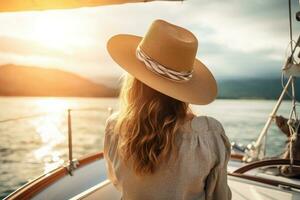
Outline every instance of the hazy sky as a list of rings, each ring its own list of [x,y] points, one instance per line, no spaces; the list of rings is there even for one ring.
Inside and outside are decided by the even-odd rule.
[[[59,11],[8,13],[0,13],[0,64],[10,63],[48,67],[52,67],[75,72],[83,76],[96,80],[101,80],[101,76],[118,76],[123,72],[111,59],[106,50],[106,42],[112,36],[119,33],[127,33],[139,35],[143,35],[152,21],[159,18],[184,27],[190,30],[195,34],[199,41],[198,57],[208,66],[218,79],[225,78],[279,76],[286,53],[289,41],[288,6],[287,0],[217,0],[213,1],[205,0],[189,0],[184,2],[157,2],[122,5]],[[300,22],[294,21],[294,40],[300,31]],[[293,0],[293,11],[299,11],[300,7],[297,0]]]

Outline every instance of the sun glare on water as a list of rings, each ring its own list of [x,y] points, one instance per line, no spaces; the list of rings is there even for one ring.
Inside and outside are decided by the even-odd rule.
[[[57,145],[66,143],[66,138],[65,134],[62,129],[66,122],[66,111],[70,106],[66,100],[52,98],[54,99],[40,99],[35,101],[36,108],[39,112],[46,113],[41,117],[36,118],[30,122],[34,127],[36,132],[40,138],[41,146],[35,150],[34,150],[33,154],[36,159],[44,163],[44,171],[45,173],[59,166],[64,163],[62,156],[63,152],[57,150]]]
[[[41,112],[56,113],[65,113],[67,109],[71,106],[69,102],[63,99],[59,98],[48,98],[46,99],[39,99],[35,101],[35,105],[37,106],[38,110],[43,111]]]

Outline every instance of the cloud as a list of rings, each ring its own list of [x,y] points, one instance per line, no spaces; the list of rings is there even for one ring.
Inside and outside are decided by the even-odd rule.
[[[237,78],[270,77],[279,77],[280,73],[279,73],[283,63],[275,59],[271,59],[266,55],[271,55],[270,50],[265,50],[250,52],[245,52],[237,50],[232,49],[228,49],[217,44],[211,43],[208,44],[204,43],[203,46],[207,46],[209,48],[204,48],[202,53],[198,53],[203,55],[200,57],[206,65],[210,68],[215,75],[217,79],[228,78]]]
[[[53,66],[78,73],[93,79],[102,75],[118,75],[124,72],[111,59],[106,50],[106,42],[113,35],[120,33],[126,33],[138,35],[144,35],[153,20],[160,18],[184,27],[192,31],[199,40],[199,50],[197,56],[207,64],[218,78],[239,77],[276,76],[280,74],[280,69],[284,59],[287,45],[289,41],[288,20],[288,6],[286,2],[270,0],[260,1],[261,0],[246,1],[230,0],[226,1],[190,0],[183,2],[154,2],[142,4],[132,4],[117,6],[111,6],[62,11],[33,12],[0,14],[0,41],[6,41],[5,45],[0,43],[0,54],[3,60],[41,65],[46,63],[49,67]],[[294,21],[294,39],[300,31],[300,22]],[[293,2],[293,12],[299,9],[297,2]],[[47,36],[47,31],[53,31],[52,35]]]
[[[107,57],[101,54],[103,48],[101,46],[93,45],[87,46],[84,48],[78,45],[71,45],[66,49],[55,49],[48,47],[33,40],[28,40],[11,37],[6,37],[2,36],[0,39],[0,65],[4,64],[11,63],[22,65],[37,66],[51,68],[58,68],[77,73],[88,78],[94,78],[95,73],[98,79],[100,75],[105,76],[118,76],[123,70],[113,70],[109,67],[111,63],[107,61]]]
[[[27,40],[14,37],[2,36],[0,36],[0,52],[10,53],[22,55],[26,56],[29,55],[42,55],[54,57],[59,56],[63,56],[67,53],[64,51],[60,51],[56,49],[52,49],[48,47],[33,40]]]

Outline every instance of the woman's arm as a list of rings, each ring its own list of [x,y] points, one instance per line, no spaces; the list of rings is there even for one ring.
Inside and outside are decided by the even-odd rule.
[[[215,129],[215,135],[214,133],[215,139],[215,144],[218,161],[214,168],[211,171],[211,172],[206,181],[206,199],[209,200],[230,200],[231,198],[231,191],[228,185],[227,176],[227,165],[230,158],[231,150],[231,146],[229,140],[226,135],[222,125],[221,124],[221,123],[214,119]]]
[[[104,156],[106,163],[107,175],[109,180],[117,187],[117,180],[113,166],[113,160],[115,159],[115,155],[116,151],[115,143],[112,137],[113,137],[113,120],[110,118],[108,118],[108,119],[106,122],[104,134]]]

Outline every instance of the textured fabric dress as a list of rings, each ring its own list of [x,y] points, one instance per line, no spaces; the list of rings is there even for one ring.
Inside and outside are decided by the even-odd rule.
[[[104,156],[106,160],[108,176],[117,189],[122,193],[122,199],[127,200],[207,200],[226,200],[231,199],[231,192],[227,182],[227,165],[230,155],[230,144],[228,139],[220,122],[211,117],[205,116],[198,116],[187,122],[182,126],[178,132],[176,140],[178,145],[178,154],[176,160],[171,156],[169,160],[160,164],[154,174],[141,176],[134,173],[130,159],[125,163],[121,159],[116,150],[119,137],[118,133],[113,132],[115,117],[111,116],[107,121],[105,131],[104,152]]]

